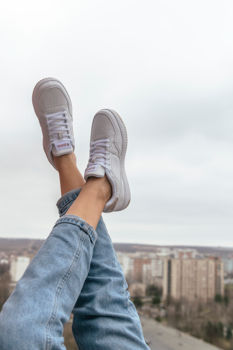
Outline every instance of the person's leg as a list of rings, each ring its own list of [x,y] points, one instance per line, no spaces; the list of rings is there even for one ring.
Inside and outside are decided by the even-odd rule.
[[[74,153],[72,152],[73,153],[66,154],[62,156],[54,158],[54,162],[55,166],[58,171],[60,181],[60,185],[61,195],[63,195],[68,192],[76,188],[81,188],[85,183],[85,181],[82,176],[76,165],[76,158]]]
[[[32,261],[13,292],[4,305],[0,315],[0,350],[6,350],[12,349],[17,350],[64,350],[63,327],[64,323],[68,321],[88,273],[97,235],[94,228],[111,193],[110,186],[106,178],[88,180],[83,187],[83,194],[73,202],[69,210],[71,215],[66,215],[58,220],[49,236]],[[81,217],[84,207],[86,221]],[[87,199],[91,206],[86,206]]]
[[[74,334],[80,349],[99,349],[103,350],[110,349],[148,349],[143,338],[140,322],[134,306],[129,298],[126,282],[114,251],[111,240],[101,218],[97,228],[100,236],[91,264],[91,269],[81,295],[74,308],[74,322],[73,326]],[[79,173],[75,168],[75,162],[69,163],[69,157],[59,158],[58,163],[52,157],[71,153],[74,149],[74,142],[72,120],[72,107],[70,98],[64,86],[57,79],[47,78],[37,83],[33,93],[33,105],[42,129],[44,150],[50,163],[59,171],[62,194],[73,188],[83,187],[84,182]],[[115,112],[108,109],[100,110],[95,116],[92,125],[90,148],[90,156],[87,168],[85,172],[85,179],[93,177],[100,177],[107,176],[112,188],[112,193],[111,197],[104,207],[105,212],[117,211],[126,208],[130,200],[130,192],[124,167],[124,160],[127,147],[127,132],[121,117]],[[64,196],[58,204],[61,216],[65,213],[79,193],[75,191]],[[75,207],[71,207],[67,213],[72,213]],[[84,187],[79,197],[83,197]],[[81,213],[86,216],[86,209]],[[84,204],[88,208],[88,202]],[[68,175],[73,174],[71,179]]]
[[[81,292],[73,310],[74,317],[73,322],[73,333],[80,350],[105,350],[109,349],[114,350],[140,350],[149,349],[145,342],[143,335],[140,321],[134,305],[130,299],[126,281],[120,265],[117,259],[111,239],[108,233],[102,217],[101,218],[96,229],[98,235],[93,252],[90,269]],[[64,160],[61,156],[55,166],[58,167],[61,183],[65,183],[67,188],[71,190],[74,183],[73,191],[67,193],[61,189],[62,198],[58,201],[57,205],[59,210],[60,216],[64,215],[78,196],[82,194],[81,187],[83,186],[84,180],[80,173],[75,171],[67,171],[66,175],[63,177],[64,172],[62,168],[65,163],[66,170],[73,168],[72,161],[73,157],[68,157]]]

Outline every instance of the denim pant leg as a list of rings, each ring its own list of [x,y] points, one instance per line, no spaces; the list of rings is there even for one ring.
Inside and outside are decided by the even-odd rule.
[[[101,218],[96,229],[98,237],[95,244],[89,272],[81,292],[73,310],[74,317],[73,324],[73,333],[80,350],[150,350],[144,339],[140,320],[134,305],[131,301],[124,275],[115,253],[112,242],[102,218]],[[59,200],[57,204],[61,217],[65,213],[79,194],[80,190],[75,190],[68,193]]]
[[[97,235],[93,228],[84,221],[76,216],[67,215],[57,221],[52,231],[43,245],[28,267],[23,276],[17,284],[15,289],[4,305],[0,317],[0,350],[64,350],[63,327],[64,323],[68,321],[71,313],[77,300],[86,278],[89,271],[93,250]]]

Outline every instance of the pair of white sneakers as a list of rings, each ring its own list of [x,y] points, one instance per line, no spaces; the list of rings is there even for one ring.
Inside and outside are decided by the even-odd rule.
[[[127,133],[125,125],[119,115],[114,111],[110,109],[103,109],[95,114],[92,125],[90,143],[90,156],[84,175],[85,181],[90,177],[103,177],[106,175],[112,187],[112,196],[105,205],[104,212],[120,211],[127,207],[130,201],[130,190],[125,171],[125,157],[127,146]],[[53,156],[60,156],[74,152],[75,146],[73,128],[72,105],[71,100],[67,91],[61,82],[53,78],[46,78],[39,81],[36,85],[33,92],[32,99],[34,109],[40,123],[43,135],[43,148],[50,163],[55,167],[53,160]]]

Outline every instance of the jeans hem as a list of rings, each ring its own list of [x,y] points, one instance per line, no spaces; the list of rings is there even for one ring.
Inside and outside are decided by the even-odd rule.
[[[81,190],[81,188],[79,188],[70,191],[66,193],[57,201],[56,205],[58,209],[60,217],[61,216],[63,216],[67,210],[68,205],[75,200],[78,196]]]
[[[86,221],[79,217],[74,215],[65,215],[63,216],[57,220],[54,226],[55,227],[60,224],[65,223],[71,224],[77,226],[88,235],[92,244],[95,244],[97,237],[98,236],[97,233],[93,227],[86,222]]]

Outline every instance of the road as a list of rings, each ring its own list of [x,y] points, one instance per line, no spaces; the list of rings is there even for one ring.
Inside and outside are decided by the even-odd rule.
[[[152,319],[149,319],[141,317],[141,321],[146,341],[150,343],[151,350],[221,350],[214,346],[208,344],[201,340],[195,338],[172,328],[164,326],[157,322]]]

